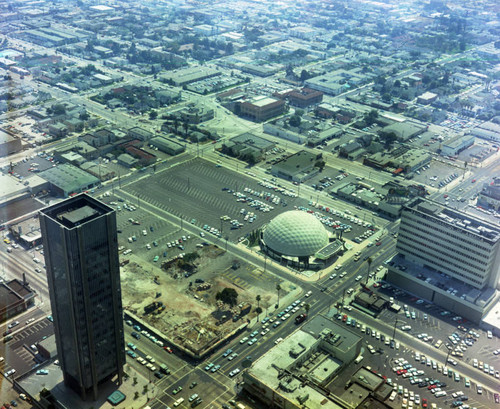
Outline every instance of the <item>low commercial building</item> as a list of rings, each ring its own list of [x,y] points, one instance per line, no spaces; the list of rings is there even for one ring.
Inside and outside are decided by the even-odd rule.
[[[65,124],[58,122],[59,123],[55,123],[48,125],[48,132],[50,136],[58,138],[62,138],[68,135],[68,128]]]
[[[312,177],[318,173],[319,169],[315,166],[318,160],[322,158],[322,154],[315,154],[302,150],[286,158],[272,166],[271,171],[271,175],[288,180],[298,182],[302,182]]]
[[[303,89],[298,89],[275,93],[273,96],[283,99],[287,99],[290,105],[301,108],[304,108],[321,103],[323,99],[323,92],[309,88],[301,88]]]
[[[257,122],[261,122],[282,114],[285,112],[286,105],[284,101],[276,98],[264,96],[259,96],[247,100],[241,101],[239,105],[240,107],[240,115],[251,119]]]
[[[117,157],[118,163],[122,165],[123,166],[130,168],[136,166],[139,162],[140,161],[136,158],[127,153],[123,153]]]
[[[210,78],[221,75],[221,72],[215,69],[208,67],[189,67],[191,68],[178,69],[167,73],[162,75],[161,77],[165,82],[172,83],[177,86],[181,86],[205,79]]]
[[[425,132],[426,128],[417,125],[410,122],[405,121],[403,122],[396,122],[381,129],[380,133],[387,133],[385,134],[394,133],[396,136],[397,140],[403,142],[413,138],[424,132]]]
[[[367,157],[363,161],[364,164],[378,169],[382,169],[395,174],[404,173],[408,174],[417,170],[428,164],[432,160],[432,156],[428,151],[421,149],[413,148],[409,146],[399,146],[391,151],[384,151],[378,152]]]
[[[26,310],[30,307],[34,305],[35,294],[27,282],[24,282],[16,279],[9,281],[0,283],[0,322],[4,322]]]
[[[154,135],[152,133],[146,130],[139,127],[134,127],[128,130],[128,135],[129,137],[143,141],[147,141],[151,139]]]
[[[444,156],[454,156],[459,154],[459,153],[473,145],[475,140],[475,136],[470,134],[466,134],[464,135],[458,135],[442,143],[441,148],[440,154]]]
[[[478,137],[482,139],[489,140],[496,142],[500,142],[500,125],[490,121],[485,122],[470,130],[470,133],[474,136]]]
[[[245,391],[268,407],[285,408],[298,408],[322,409],[326,408],[335,409],[351,407],[346,402],[326,389],[326,385],[355,359],[360,353],[363,338],[346,328],[323,316],[316,316],[255,361],[250,368],[243,373],[244,387]]]
[[[74,194],[80,193],[84,191],[92,189],[100,185],[100,181],[97,177],[93,176],[79,168],[69,164],[61,164],[56,167],[51,168],[39,173],[39,176],[48,181],[53,192],[63,197],[67,197]]]
[[[173,113],[173,115],[179,118],[182,122],[186,122],[190,124],[199,124],[206,121],[210,120],[214,118],[214,110],[204,107],[189,106]]]
[[[264,157],[265,153],[269,151],[275,147],[275,143],[250,133],[244,133],[233,138],[226,142],[224,142],[222,147],[223,151],[235,157],[244,158],[243,160],[247,160],[250,156],[252,158],[254,163],[259,161]]]
[[[179,143],[173,140],[162,137],[156,137],[149,140],[149,144],[157,148],[161,151],[173,156],[181,153],[185,151],[185,147]]]
[[[17,223],[9,225],[9,230],[14,238],[24,246],[28,248],[32,248],[42,243],[41,231],[39,222],[38,217],[28,217],[23,219]]]
[[[425,105],[431,104],[433,102],[437,100],[438,96],[437,94],[430,92],[425,92],[417,98],[417,102],[420,104]]]
[[[9,132],[0,129],[0,157],[4,157],[22,150],[22,145],[21,138],[16,137]]]
[[[481,191],[478,196],[477,205],[489,210],[494,210],[500,213],[500,177],[494,177],[492,182],[484,183],[483,187]]]

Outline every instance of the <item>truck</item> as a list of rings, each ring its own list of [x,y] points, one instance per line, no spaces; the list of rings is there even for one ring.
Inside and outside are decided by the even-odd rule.
[[[303,322],[307,317],[307,314],[304,313],[299,315],[295,318],[295,324],[299,324]]]
[[[163,363],[161,364],[160,365],[160,371],[165,374],[168,375],[170,374],[170,371],[167,365]]]

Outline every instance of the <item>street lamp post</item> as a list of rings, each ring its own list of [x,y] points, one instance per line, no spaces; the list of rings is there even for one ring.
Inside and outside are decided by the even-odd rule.
[[[393,341],[395,341],[395,336],[397,323],[399,322],[399,323],[403,322],[404,324],[404,321],[398,320],[396,317],[394,324],[393,332],[393,336],[392,337]]]

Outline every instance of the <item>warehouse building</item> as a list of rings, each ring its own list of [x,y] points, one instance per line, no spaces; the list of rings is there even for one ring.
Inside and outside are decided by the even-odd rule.
[[[288,180],[298,182],[302,182],[312,177],[318,173],[319,169],[315,167],[317,161],[321,159],[322,155],[321,154],[317,155],[306,151],[300,151],[286,158],[272,166],[271,171],[272,175]]]
[[[100,185],[100,181],[97,177],[93,176],[79,168],[69,164],[60,164],[59,166],[51,168],[39,173],[40,177],[48,181],[51,189],[54,193],[63,197],[66,197],[92,189]]]
[[[163,137],[156,137],[149,140],[149,144],[154,147],[161,151],[173,156],[177,155],[185,151],[185,146],[184,146],[177,142]]]
[[[446,156],[454,156],[459,154],[459,153],[473,145],[475,140],[475,136],[470,134],[464,135],[458,135],[442,143],[441,148],[441,155]]]

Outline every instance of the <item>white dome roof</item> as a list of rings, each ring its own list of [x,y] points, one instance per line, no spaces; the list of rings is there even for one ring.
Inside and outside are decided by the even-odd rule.
[[[305,256],[310,256],[329,243],[329,237],[327,231],[319,220],[313,215],[303,211],[297,210],[291,210],[283,213],[277,216],[269,222],[263,233],[263,239],[266,245],[275,252],[283,255],[296,257]]]

